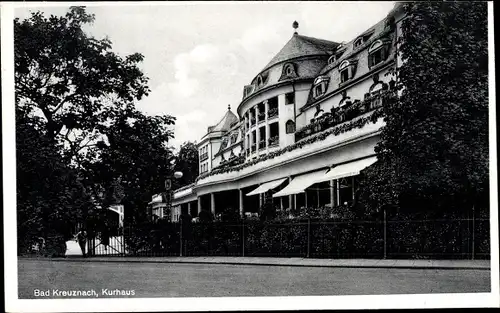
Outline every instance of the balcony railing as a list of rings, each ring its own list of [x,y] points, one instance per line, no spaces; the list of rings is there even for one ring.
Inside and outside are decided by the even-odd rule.
[[[204,160],[208,159],[208,152],[206,153],[204,153],[200,155],[200,161],[204,161]]]
[[[256,119],[255,118],[251,118],[250,121],[250,126],[252,126],[256,124]]]
[[[343,107],[332,108],[331,113],[326,113],[319,118],[311,121],[311,123],[295,132],[295,140],[296,142],[302,139],[310,136],[347,121],[351,120],[363,114],[381,107],[396,96],[395,92],[391,91],[385,91],[379,94],[367,97],[362,101],[349,102]]]
[[[250,152],[253,153],[256,151],[256,145],[254,142],[251,146]]]
[[[264,140],[263,140],[259,142],[259,149],[265,149],[266,145],[266,141]]]
[[[269,147],[274,147],[279,145],[279,136],[274,136],[269,138]]]
[[[262,113],[258,115],[258,123],[261,123],[265,121],[265,113]]]
[[[278,116],[278,108],[272,108],[268,110],[268,118],[272,118]]]

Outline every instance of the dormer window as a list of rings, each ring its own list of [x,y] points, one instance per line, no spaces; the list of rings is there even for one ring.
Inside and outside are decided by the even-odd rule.
[[[298,78],[297,69],[295,64],[291,63],[287,63],[283,65],[281,76],[279,79],[279,81],[286,80],[284,79],[289,79]]]
[[[345,82],[346,82],[354,77],[356,69],[356,61],[354,60],[345,60],[340,64],[339,68],[340,78],[340,82],[341,84]]]
[[[379,64],[383,62],[387,59],[388,55],[389,45],[389,41],[376,40],[370,47],[368,51],[369,55],[368,58],[369,58],[368,62],[369,68],[370,68]]]
[[[336,60],[336,55],[332,55],[328,60],[328,63],[329,65],[334,63]]]
[[[354,48],[356,48],[362,45],[364,42],[362,37],[361,37],[357,39],[356,40],[354,43]]]
[[[263,85],[263,80],[262,76],[259,75],[257,78],[257,86],[260,87]]]
[[[326,92],[329,80],[329,77],[323,76],[316,78],[314,82],[313,93],[313,97],[316,98],[317,98],[325,94]]]

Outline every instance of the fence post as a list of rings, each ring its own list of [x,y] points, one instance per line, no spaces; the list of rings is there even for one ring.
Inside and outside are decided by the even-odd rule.
[[[311,227],[310,218],[308,218],[308,223],[307,240],[307,256],[305,257],[309,258],[310,256],[310,233]]]
[[[471,255],[473,261],[475,258],[475,208],[473,205],[472,210],[472,257]]]
[[[383,235],[384,249],[384,253],[383,258],[386,259],[387,257],[387,226],[386,213],[386,209],[384,206],[384,210],[383,215],[384,215],[383,226]]]

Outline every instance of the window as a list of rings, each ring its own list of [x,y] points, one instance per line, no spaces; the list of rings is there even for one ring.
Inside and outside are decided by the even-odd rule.
[[[290,92],[292,93],[287,93],[285,96],[286,104],[293,104],[295,101],[295,96],[294,92]]]
[[[368,64],[370,68],[381,63],[385,61],[388,55],[388,50],[390,41],[386,40],[387,41],[377,40],[370,47],[368,51],[369,53],[368,59]]]
[[[285,67],[285,73],[286,75],[290,75],[294,74],[294,69],[292,64],[287,64]]]
[[[384,61],[383,54],[383,49],[380,49],[374,52],[369,55],[369,67],[372,67]]]
[[[354,48],[361,46],[364,42],[362,37],[357,39],[356,40],[354,43]]]
[[[263,81],[262,76],[259,75],[257,79],[257,86],[259,86],[259,87],[263,85]]]
[[[344,70],[340,72],[341,82],[342,83],[343,83],[349,80],[349,69],[344,69]]]
[[[343,83],[353,78],[355,73],[357,60],[345,60],[340,64],[339,68],[340,78],[340,83]]]
[[[336,60],[336,55],[332,55],[328,60],[328,63],[329,65],[334,63]]]
[[[313,93],[313,97],[316,98],[321,96],[326,93],[327,88],[329,80],[329,78],[324,76],[323,76],[316,78],[314,82]]]
[[[286,123],[286,132],[287,134],[292,133],[296,132],[295,131],[295,124],[292,120],[288,120]]]

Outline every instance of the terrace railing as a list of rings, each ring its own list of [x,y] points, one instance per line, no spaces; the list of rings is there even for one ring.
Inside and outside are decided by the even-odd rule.
[[[342,107],[332,108],[331,113],[326,113],[319,118],[311,121],[311,123],[296,131],[295,136],[295,140],[296,142],[302,139],[323,131],[327,129],[353,119],[368,112],[373,111],[381,107],[386,103],[395,99],[396,95],[394,91],[385,91],[378,94],[366,98],[362,101],[347,102],[347,104]]]

